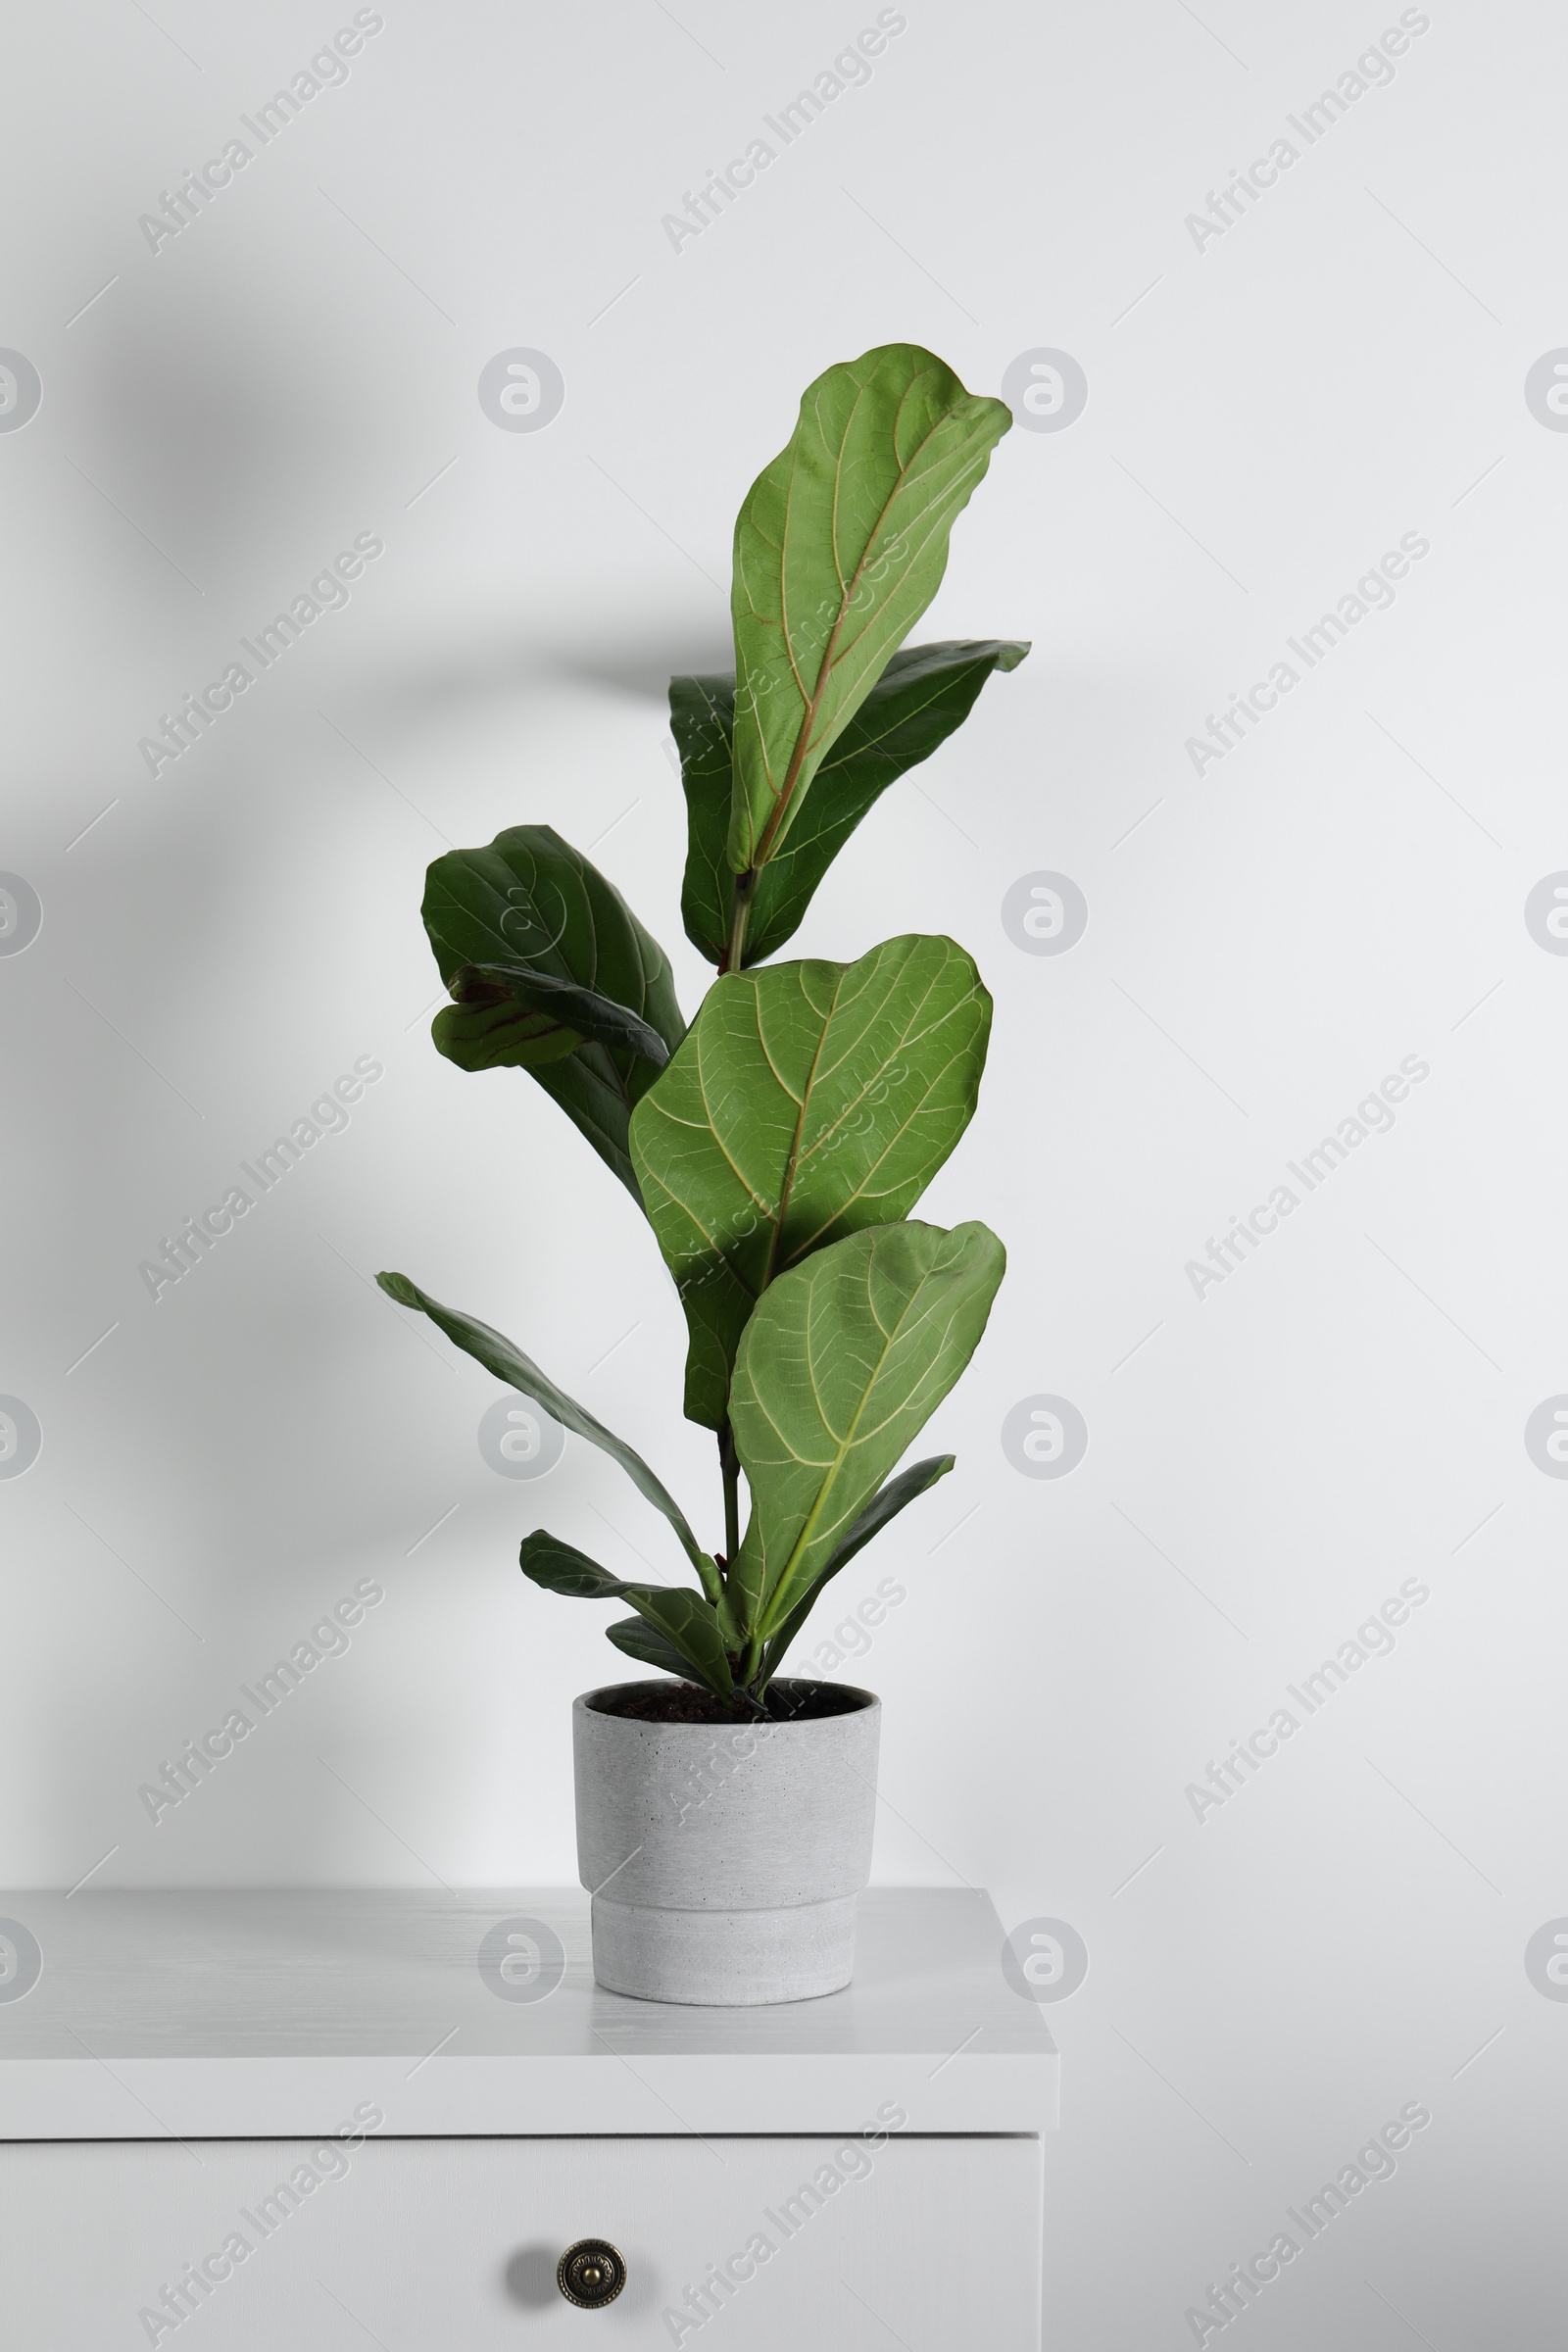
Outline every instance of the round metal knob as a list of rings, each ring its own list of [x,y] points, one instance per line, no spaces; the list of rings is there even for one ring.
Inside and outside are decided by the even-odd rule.
[[[626,2281],[626,2265],[619,2251],[606,2240],[591,2238],[575,2242],[562,2255],[557,2272],[558,2286],[562,2296],[576,2307],[591,2309],[603,2307],[617,2298]]]

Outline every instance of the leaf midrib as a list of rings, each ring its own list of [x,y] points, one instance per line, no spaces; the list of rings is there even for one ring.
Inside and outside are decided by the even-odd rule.
[[[774,1278],[779,1249],[799,1164],[804,1128],[820,1061],[850,966],[843,966],[835,980],[825,1016],[821,1021],[810,1062],[803,1086],[772,1229],[759,1298]],[[759,1041],[765,1054],[767,1050],[762,1036],[760,988],[754,984],[753,995]]]

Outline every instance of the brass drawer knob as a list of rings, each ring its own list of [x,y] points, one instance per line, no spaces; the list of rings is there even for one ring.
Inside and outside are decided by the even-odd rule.
[[[614,2301],[626,2282],[626,2265],[619,2251],[606,2240],[591,2238],[575,2242],[562,2256],[556,2272],[560,2293],[570,2303],[580,2308],[597,2309]]]

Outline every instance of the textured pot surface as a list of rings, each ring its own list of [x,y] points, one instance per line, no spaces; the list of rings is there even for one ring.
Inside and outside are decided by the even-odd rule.
[[[735,1726],[662,1723],[604,1712],[598,1704],[639,1685],[587,1693],[574,1702],[573,1722],[579,1876],[592,1894],[595,1976],[607,1988],[644,1998],[708,2005],[748,2005],[811,1997],[841,1988],[853,1971],[856,1895],[869,1879],[881,1703],[869,1692],[834,1686],[844,1713]]]

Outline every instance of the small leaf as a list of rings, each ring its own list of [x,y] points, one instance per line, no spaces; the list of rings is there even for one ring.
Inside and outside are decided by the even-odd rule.
[[[726,1585],[732,1606],[739,1604],[754,1635],[770,1640],[817,1579],[842,1542],[853,1541],[860,1515],[906,1447],[956,1381],[978,1344],[1006,1262],[1002,1244],[985,1226],[973,1222],[949,1231],[913,1222],[882,1225],[840,1241],[771,1284],[749,1321],[737,1358],[730,1401],[732,1432],[752,1495],[752,1518]]]
[[[703,1595],[683,1588],[664,1588],[627,1584],[623,1589],[624,1595],[688,1662],[698,1679],[726,1698],[732,1695],[734,1686],[728,1657],[712,1603]]]
[[[851,1528],[804,1597],[796,1604],[766,1645],[762,1678],[764,1684],[778,1671],[789,1648],[814,1607],[826,1584],[908,1503],[926,1492],[955,1467],[956,1456],[949,1454],[928,1458],[902,1471],[881,1488]]]
[[[474,1072],[503,1067],[517,1067],[537,1071],[541,1066],[564,1059],[585,1042],[580,1033],[564,1026],[555,1016],[526,1012],[512,999],[499,995],[481,1001],[450,1004],[434,1015],[430,1037],[440,1053],[463,1070]]]
[[[376,1277],[379,1288],[399,1304],[423,1312],[461,1348],[496,1377],[536,1401],[561,1426],[581,1436],[613,1458],[673,1528],[711,1599],[717,1600],[720,1588],[714,1561],[703,1551],[678,1505],[640,1455],[560,1389],[509,1339],[472,1317],[442,1305],[401,1273],[381,1272]]]
[[[479,963],[461,966],[449,984],[459,1005],[506,1005],[530,1016],[545,1016],[564,1028],[573,1047],[587,1041],[641,1056],[660,1069],[668,1062],[669,1047],[658,1031],[634,1012],[599,993],[554,975],[522,964]]]
[[[793,961],[718,978],[669,1066],[637,1106],[630,1125],[631,1152],[646,1209],[682,1298],[690,1333],[685,1408],[690,1418],[716,1429],[723,1420],[735,1353],[748,1319],[769,1281],[847,1233],[906,1216],[955,1147],[973,1113],[990,1030],[991,1001],[970,958],[949,939],[907,936],[883,943],[854,964]]]
[[[613,1577],[591,1558],[541,1529],[524,1538],[518,1557],[523,1573],[546,1590],[567,1596],[594,1599],[626,1598],[684,1664],[681,1670],[728,1699],[733,1693],[733,1680],[712,1602],[686,1589],[628,1583]]]
[[[541,1588],[562,1596],[598,1600],[623,1597],[625,1584],[593,1559],[541,1528],[524,1538],[518,1554],[521,1571]]]
[[[798,823],[818,767],[935,594],[946,567],[950,527],[986,470],[991,451],[1012,420],[1001,401],[971,396],[945,363],[917,346],[892,343],[827,370],[806,390],[795,434],[749,491],[736,523],[732,605],[737,662],[735,786],[726,857],[736,874],[765,863]]]
[[[956,1466],[956,1455],[931,1456],[906,1468],[882,1486],[830,1556],[819,1581],[824,1582],[836,1574],[910,1502],[926,1493]]]
[[[549,826],[519,826],[505,830],[487,848],[453,851],[430,864],[422,914],[444,983],[466,965],[498,964],[556,979],[645,1021],[672,1052],[684,1032],[667,958],[611,883]],[[631,1108],[658,1073],[641,1049],[598,1042],[571,1019],[586,1004],[579,998],[564,1024],[555,1010],[526,1014],[518,1004],[450,1006],[437,1015],[431,1032],[439,1050],[465,1069],[524,1066],[580,1130],[636,1198],[625,1136]]]
[[[652,1625],[640,1617],[636,1616],[611,1624],[605,1629],[608,1640],[626,1655],[684,1681],[694,1680],[694,1669],[678,1650]]]
[[[1023,642],[935,642],[895,653],[861,707],[820,764],[809,798],[780,850],[760,872],[751,898],[742,966],[760,962],[792,937],[828,866],[884,790],[909,768],[928,758],[965,720],[989,675],[1014,669],[1030,650]],[[681,907],[688,939],[714,963],[725,963],[733,926],[735,878],[726,857],[733,785],[731,756],[736,683],[733,674],[671,678],[669,692],[672,730],[680,755],[688,816],[688,850]]]

